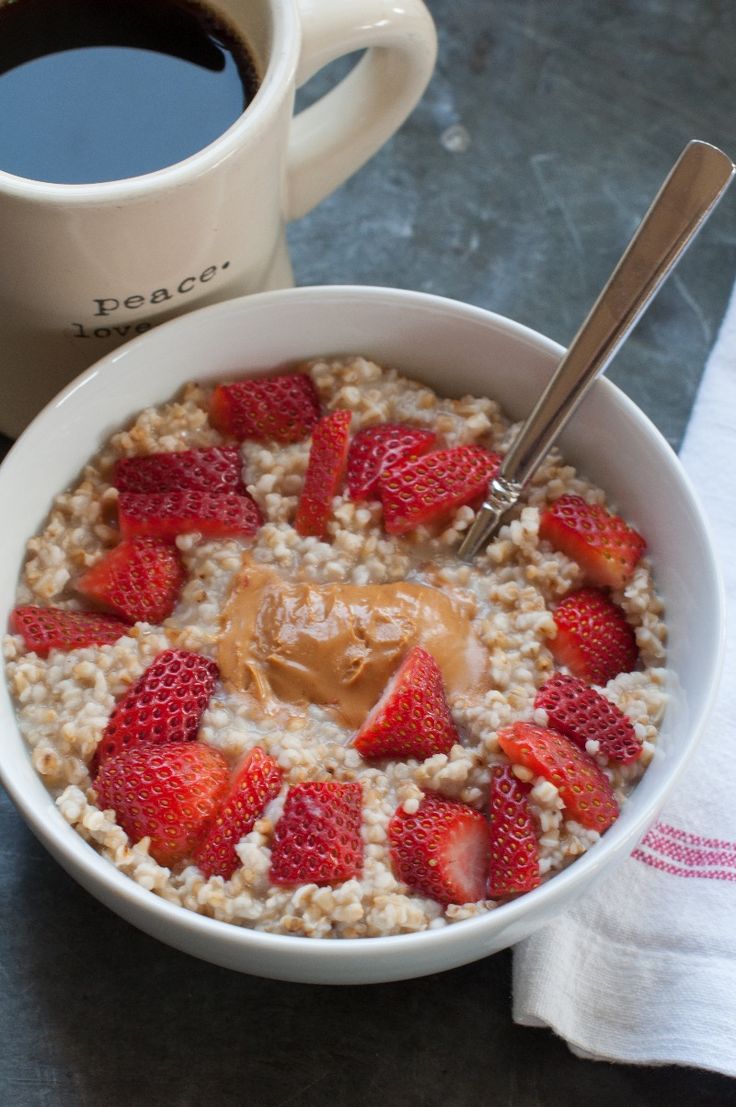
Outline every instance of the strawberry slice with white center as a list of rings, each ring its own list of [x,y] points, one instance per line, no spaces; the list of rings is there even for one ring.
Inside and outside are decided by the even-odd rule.
[[[428,792],[415,813],[410,813],[400,806],[390,820],[388,830],[391,858],[395,874],[412,891],[431,898],[444,905],[478,902],[486,897],[490,842],[488,823],[482,814],[469,806]]]
[[[527,798],[529,789],[516,778],[510,766],[495,765],[492,771],[489,804],[491,855],[489,874],[488,895],[493,898],[528,892],[540,883],[537,836]]]
[[[277,762],[259,747],[254,747],[246,756],[236,774],[229,791],[211,822],[203,839],[194,854],[194,860],[206,877],[217,875],[229,880],[240,864],[235,848],[245,835],[250,833],[269,801],[279,794],[282,782],[282,774]]]
[[[610,513],[600,505],[588,503],[578,495],[567,494],[556,500],[541,516],[539,535],[580,565],[591,584],[603,587],[622,588],[630,578],[646,547],[645,539],[619,516]]]
[[[159,746],[146,744],[126,748],[103,763],[95,782],[100,809],[113,809],[117,821],[134,844],[146,836],[150,838],[149,853],[161,865],[171,867],[189,857],[215,814],[227,790],[229,775],[228,763],[220,752],[198,741]]]
[[[568,815],[585,827],[603,833],[618,818],[619,810],[609,779],[592,758],[563,735],[551,729],[520,721],[498,731],[498,743],[513,764],[519,764],[550,781],[558,790]]]
[[[242,462],[239,449],[235,446],[215,446],[195,449],[121,458],[116,462],[113,479],[114,485],[120,492],[151,493],[182,489],[195,489],[212,492],[235,492],[241,494],[246,492],[242,477]]]
[[[420,646],[415,646],[408,653],[387,686],[380,700],[369,714],[352,743],[364,758],[369,759],[389,757],[402,759],[415,758],[421,761],[437,753],[447,754],[460,737],[450,712],[445,695],[442,673],[434,657]]]
[[[194,489],[180,489],[156,493],[120,493],[118,500],[119,525],[124,538],[150,536],[170,541],[180,534],[197,532],[207,537],[253,537],[263,522],[259,507],[249,494],[225,493],[212,493]]]
[[[160,623],[170,615],[178,599],[186,574],[178,550],[169,543],[149,537],[124,540],[107,553],[76,581],[75,587],[78,592],[132,623],[137,622]]]
[[[635,633],[621,607],[613,602],[602,590],[591,588],[583,588],[570,593],[560,602],[553,614],[557,630],[556,637],[549,642],[549,647],[559,665],[568,667],[572,674],[592,684],[604,685],[620,673],[632,671],[637,665],[639,656]]]
[[[217,429],[238,439],[273,440],[284,443],[299,441],[307,437],[320,417],[320,403],[312,378],[302,372],[247,380],[216,386],[210,401],[210,420]]]
[[[27,649],[45,658],[51,649],[71,650],[94,645],[100,646],[114,643],[129,630],[128,623],[114,616],[33,605],[22,605],[15,608],[10,615],[9,626],[11,633],[21,635]]]
[[[459,507],[470,503],[483,495],[490,479],[497,471],[501,462],[501,456],[478,445],[463,445],[427,454],[415,460],[404,461],[394,465],[378,479],[378,488],[383,507],[385,528],[389,534],[400,535],[420,525],[434,522]]]
[[[270,877],[273,883],[281,885],[314,883],[320,885],[345,881],[360,874],[363,865],[362,818],[362,788],[358,782],[306,782],[292,786],[286,796],[283,812],[276,825],[272,848]]]
[[[93,775],[101,762],[133,744],[160,744],[190,741],[196,738],[201,717],[213,692],[219,673],[216,662],[190,651],[172,649],[161,653],[115,706],[100,741],[90,770]]]
[[[430,430],[398,424],[379,424],[361,429],[354,437],[350,445],[347,467],[347,481],[350,497],[354,500],[365,500],[377,493],[379,478],[394,465],[403,460],[416,460],[436,443],[436,434]]]
[[[331,514],[333,498],[338,494],[344,477],[348,453],[351,412],[346,410],[337,410],[325,416],[314,427],[305,479],[298,505],[294,526],[298,533],[303,536],[324,537]]]
[[[546,710],[549,726],[566,736],[585,750],[587,741],[595,741],[598,745],[600,752],[610,760],[623,764],[631,763],[641,756],[642,746],[637,738],[631,721],[616,705],[580,679],[566,674],[556,674],[539,689],[535,699],[535,706]]]

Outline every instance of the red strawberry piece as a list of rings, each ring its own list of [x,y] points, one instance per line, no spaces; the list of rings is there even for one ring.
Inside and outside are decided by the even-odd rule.
[[[233,491],[243,495],[246,491],[242,477],[242,462],[238,446],[216,446],[211,447],[122,458],[116,462],[113,480],[114,485],[120,492],[151,493],[184,489],[197,489],[202,491],[219,492]]]
[[[229,776],[228,764],[220,752],[202,743],[194,742],[175,743],[164,746],[146,744],[128,747],[102,763],[95,785],[100,808],[114,810],[118,822],[134,844],[146,836],[150,838],[150,854],[161,865],[170,867],[189,858],[226,793]]]
[[[121,492],[118,499],[118,513],[121,532],[125,538],[146,535],[172,540],[179,534],[197,532],[208,537],[252,537],[263,523],[260,509],[249,494],[241,495],[233,492],[223,493],[210,493],[192,488],[147,494]]]
[[[604,685],[620,673],[632,671],[638,663],[638,651],[634,630],[627,621],[624,611],[603,592],[592,588],[582,588],[567,595],[554,611],[554,619],[557,629],[556,637],[548,644],[558,664],[567,666],[573,674],[590,683]]]
[[[217,875],[229,880],[240,864],[235,848],[241,839],[252,830],[268,802],[280,792],[282,775],[278,764],[259,747],[254,747],[246,756],[231,785],[230,789],[200,844],[194,852],[194,860],[206,877]]]
[[[537,837],[527,797],[529,789],[517,779],[510,766],[495,765],[492,770],[489,803],[491,852],[488,894],[493,898],[527,892],[537,886],[540,880]]]
[[[376,493],[379,478],[396,463],[406,460],[415,460],[435,444],[436,435],[433,431],[399,424],[380,424],[361,429],[354,437],[350,445],[347,468],[347,479],[349,494],[353,500],[364,500]]]
[[[104,606],[131,623],[137,622],[160,623],[171,613],[178,599],[186,574],[179,554],[175,547],[154,538],[137,538],[121,542],[91,567],[75,584],[76,590],[89,599]]]
[[[143,743],[157,745],[190,741],[196,737],[200,720],[214,689],[219,673],[215,662],[196,653],[174,649],[161,653],[115,706],[99,743],[91,771],[92,775],[99,764],[129,746]]]
[[[489,827],[481,813],[464,804],[427,793],[417,811],[411,815],[400,806],[390,820],[388,829],[391,857],[396,876],[413,891],[444,904],[477,902],[485,898],[489,857]]]
[[[578,678],[563,674],[556,674],[540,688],[535,699],[535,707],[541,707],[546,711],[550,727],[563,734],[581,748],[585,748],[587,741],[591,740],[599,743],[600,752],[611,760],[624,764],[634,761],[640,757],[642,749],[630,720],[615,704]]]
[[[447,754],[460,737],[454,723],[446,700],[441,670],[432,655],[419,646],[414,646],[408,653],[387,686],[381,698],[369,714],[352,743],[364,758],[394,757],[402,759],[413,758],[423,760],[437,753]]]
[[[216,386],[210,401],[210,420],[216,428],[239,439],[276,440],[283,443],[299,441],[307,437],[320,416],[320,403],[312,378],[302,372],[279,376],[247,380]]]
[[[499,455],[476,445],[463,445],[427,454],[415,460],[404,461],[393,466],[379,478],[378,488],[383,504],[385,529],[391,534],[401,534],[422,524],[431,522],[457,508],[482,496],[490,479],[498,469],[501,459]]]
[[[621,588],[631,576],[646,547],[645,540],[619,516],[611,514],[602,506],[587,503],[582,497],[575,495],[564,495],[557,500],[542,514],[539,532],[541,537],[578,563],[591,583],[603,587]]]
[[[512,763],[522,765],[556,785],[568,815],[585,827],[602,833],[609,828],[618,816],[619,810],[609,779],[592,758],[563,735],[553,730],[525,722],[516,722],[498,732],[499,744]]]
[[[113,616],[32,605],[20,605],[11,612],[9,623],[11,633],[21,635],[27,649],[45,658],[51,649],[71,650],[93,645],[101,646],[115,642],[128,631],[127,623]]]
[[[323,417],[314,427],[307,468],[294,524],[298,533],[303,536],[323,537],[331,514],[333,496],[338,494],[344,475],[348,452],[351,411],[337,410]]]
[[[363,847],[361,832],[362,814],[362,788],[358,782],[331,782],[307,782],[295,785],[288,791],[282,814],[276,825],[271,858],[271,880],[276,884],[326,884],[344,881],[358,875],[362,871]]]

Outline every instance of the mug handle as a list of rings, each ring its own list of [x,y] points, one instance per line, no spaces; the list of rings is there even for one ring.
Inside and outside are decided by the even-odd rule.
[[[351,72],[335,88],[295,116],[291,123],[287,165],[287,220],[303,216],[361,166],[399,128],[419,100],[431,77],[436,55],[436,36],[433,21],[421,0],[297,0],[302,29],[302,45],[295,83],[298,88],[328,63],[355,50],[367,49],[365,54]]]

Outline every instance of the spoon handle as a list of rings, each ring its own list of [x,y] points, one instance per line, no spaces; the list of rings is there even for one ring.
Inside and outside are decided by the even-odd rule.
[[[517,501],[523,486],[564,427],[595,378],[608,364],[731,182],[736,167],[722,151],[703,141],[689,142],[660,189],[616,267],[509,450],[496,477],[490,482],[487,499],[459,549],[460,556],[469,560],[492,535],[503,513]]]

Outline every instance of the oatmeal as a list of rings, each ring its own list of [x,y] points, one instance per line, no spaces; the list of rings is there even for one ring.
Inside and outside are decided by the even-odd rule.
[[[112,616],[98,645],[77,645],[68,626],[64,648],[29,649],[20,615],[4,642],[8,679],[34,763],[65,819],[104,857],[145,888],[186,908],[241,926],[316,937],[368,937],[440,927],[486,911],[564,868],[598,841],[651,759],[665,703],[665,625],[642,540],[607,562],[596,549],[566,542],[576,514],[594,509],[609,520],[616,507],[552,450],[493,542],[471,567],[458,561],[456,549],[473,520],[477,496],[459,474],[481,486],[515,431],[493,399],[447,399],[361,357],[309,363],[305,397],[292,379],[280,401],[281,416],[298,421],[313,390],[315,410],[294,442],[275,420],[265,440],[217,430],[231,416],[226,395],[192,384],[176,400],[145,411],[90,462],[76,487],[58,496],[43,531],[30,540],[16,604]],[[208,830],[192,828],[185,850],[160,851],[149,834],[128,834],[114,774],[118,758],[134,764],[135,736],[110,739],[110,724],[164,654],[176,667],[191,654],[215,663],[212,678],[186,675],[176,707],[180,715],[197,699],[195,731],[155,750],[207,775]],[[127,491],[119,476],[121,459],[192,450],[201,465],[231,466],[235,438],[244,486],[217,494],[248,503],[236,534],[218,533],[206,483],[190,494],[187,511],[201,511],[199,531],[165,489]],[[157,619],[126,615],[131,587],[128,577],[101,591],[97,580],[114,550],[143,572],[158,544],[175,560],[162,595],[170,614]],[[369,452],[369,427],[394,450],[402,428],[411,428],[411,449],[371,485],[342,480],[341,449]],[[316,839],[333,837],[340,860],[301,857],[300,826],[313,815]],[[603,658],[575,637],[589,613],[609,621]],[[607,731],[578,730],[592,697],[603,697],[616,717]],[[454,474],[440,512],[427,509],[427,496],[449,464]],[[213,840],[213,819],[229,826],[232,867],[218,867],[225,846]],[[513,806],[525,839],[516,853],[504,819]],[[236,833],[244,795],[253,808],[246,833]],[[158,496],[152,524],[137,497]],[[156,534],[156,520],[166,517],[177,536]],[[421,853],[438,845],[440,862],[422,863]],[[622,551],[630,529],[617,522]],[[566,769],[554,768],[561,749]]]

